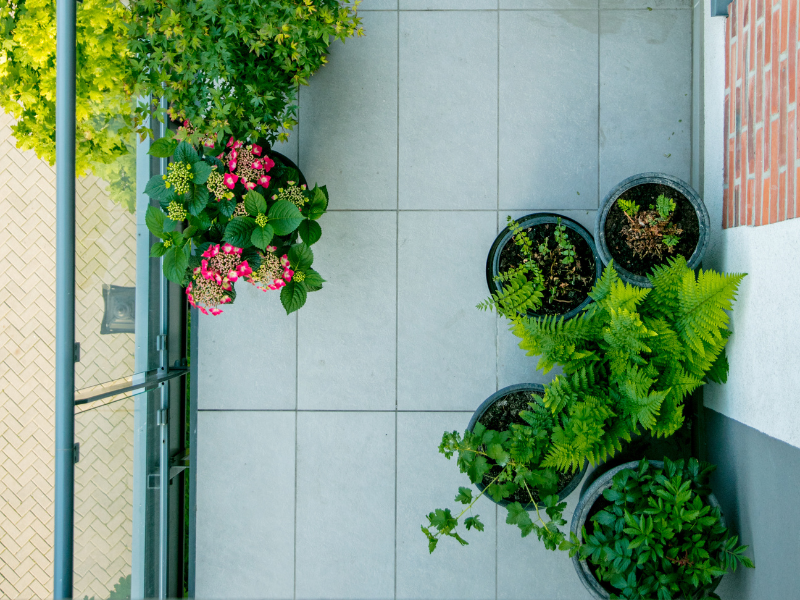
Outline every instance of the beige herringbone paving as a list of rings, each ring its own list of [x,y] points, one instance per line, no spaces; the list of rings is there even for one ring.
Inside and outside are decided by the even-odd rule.
[[[0,598],[44,598],[52,595],[54,377],[55,170],[32,153],[19,151],[10,130],[13,120],[0,111]],[[120,577],[130,573],[132,438],[132,400],[124,400],[78,416],[75,435],[87,452],[76,470],[75,593],[104,598]],[[113,203],[103,191],[104,183],[93,177],[84,177],[77,182],[77,206],[76,339],[82,343],[82,361],[76,368],[76,387],[81,388],[130,375],[133,369],[133,334],[99,335],[103,312],[102,283],[132,287],[135,277],[135,217]]]

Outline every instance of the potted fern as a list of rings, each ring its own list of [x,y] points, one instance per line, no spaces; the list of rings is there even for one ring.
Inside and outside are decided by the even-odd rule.
[[[708,381],[723,383],[727,377],[728,365],[724,349],[729,335],[727,310],[731,310],[743,274],[722,274],[709,270],[696,273],[688,267],[684,258],[680,256],[655,269],[648,278],[653,288],[639,288],[620,280],[613,263],[608,266],[590,295],[594,301],[580,316],[569,321],[552,317],[516,319],[511,330],[520,340],[519,346],[530,355],[540,355],[538,367],[546,373],[556,365],[563,367],[563,373],[546,386],[543,401],[546,408],[562,418],[552,434],[552,445],[544,464],[563,470],[580,467],[587,458],[593,465],[613,456],[632,435],[645,431],[656,437],[671,436],[684,423],[683,404],[687,395]]]
[[[716,467],[693,459],[672,462],[666,457],[663,462],[642,460],[626,463],[604,474],[589,487],[576,508],[571,525],[571,542],[567,543],[579,578],[591,595],[598,600],[613,598],[680,598],[684,599],[719,598],[714,592],[723,575],[741,565],[752,568],[754,563],[744,554],[747,546],[738,546],[738,538],[729,534],[719,504],[708,486],[709,475]]]
[[[508,225],[496,238],[487,257],[486,274],[491,297],[477,306],[481,309],[495,309],[498,313],[511,319],[518,315],[538,316],[559,315],[571,318],[578,314],[590,301],[588,294],[602,270],[602,264],[597,254],[591,234],[574,220],[551,213],[535,213],[516,220],[509,216]]]
[[[693,269],[699,266],[709,242],[710,219],[706,208],[698,193],[681,179],[661,173],[643,173],[626,179],[616,186],[606,197],[596,217],[595,232],[598,253],[604,264],[608,264],[613,260],[619,276],[629,283],[644,287],[651,285],[647,275],[654,267],[665,264],[668,259],[680,256],[685,258],[689,267]]]

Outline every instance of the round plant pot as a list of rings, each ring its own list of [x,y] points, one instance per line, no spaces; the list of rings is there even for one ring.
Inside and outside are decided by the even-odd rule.
[[[483,402],[474,413],[468,425],[468,430],[473,432],[473,429],[489,408],[497,402],[510,395],[520,392],[527,392],[536,393],[542,396],[544,395],[544,385],[533,383],[523,383],[508,386],[494,393]],[[572,476],[568,483],[558,492],[559,500],[563,500],[568,496],[576,489],[583,477],[588,466],[584,464],[583,468]],[[486,497],[495,502],[501,506],[506,506],[514,501],[505,499],[498,501],[494,501],[487,493]],[[485,487],[481,482],[476,485],[482,493]],[[524,507],[529,510],[533,510],[533,503],[530,503]],[[544,508],[543,504],[538,504],[539,508]]]
[[[528,228],[549,224],[557,224],[559,217],[563,225],[569,230],[575,233],[583,239],[590,249],[594,262],[594,272],[592,276],[592,286],[601,275],[603,266],[597,251],[593,237],[587,229],[571,218],[552,213],[534,213],[517,220],[521,227]],[[486,266],[486,274],[489,290],[492,294],[498,291],[501,285],[493,279],[499,274],[501,254],[508,243],[513,243],[513,234],[507,226],[500,233],[495,240],[488,254]],[[577,315],[592,301],[588,296],[578,305],[561,314],[566,321]],[[529,311],[528,317],[543,317],[545,313]]]
[[[303,185],[307,185],[307,182],[302,172],[294,162],[284,155],[272,149],[268,149],[266,152],[267,156],[275,162],[287,167],[294,169],[298,172],[299,176],[298,184]]]
[[[608,470],[595,480],[583,493],[574,511],[570,529],[572,533],[576,534],[581,541],[581,532],[588,519],[594,505],[597,500],[602,497],[603,491],[611,487],[613,478],[617,473],[626,469],[637,470],[640,461],[632,461]],[[582,559],[576,554],[572,559],[574,567],[582,583],[592,597],[598,600],[606,600],[610,599],[610,594],[601,584],[593,574],[587,561]],[[709,494],[706,498],[709,505],[713,508],[721,507],[713,494]],[[664,466],[663,461],[650,460],[649,463],[655,468],[660,469]],[[715,579],[711,592],[715,589],[722,577]],[[724,516],[721,516],[720,525],[725,526]]]
[[[597,214],[595,224],[595,240],[597,244],[597,251],[604,266],[608,264],[613,258],[616,271],[625,282],[641,287],[652,287],[647,275],[652,267],[643,273],[633,271],[620,262],[620,251],[614,248],[627,243],[621,235],[615,240],[607,232],[607,224],[610,212],[615,208],[618,199],[640,186],[663,186],[673,191],[673,197],[683,218],[692,223],[692,232],[687,235],[687,241],[680,241],[674,254],[666,254],[659,264],[665,264],[668,258],[680,254],[685,257],[689,268],[694,269],[698,267],[707,249],[710,238],[710,218],[707,210],[698,193],[687,183],[675,177],[661,173],[648,172],[632,176],[619,183],[605,198]],[[696,218],[697,232],[695,236],[692,215]],[[697,240],[693,245],[688,239]],[[656,262],[648,258],[648,262]]]

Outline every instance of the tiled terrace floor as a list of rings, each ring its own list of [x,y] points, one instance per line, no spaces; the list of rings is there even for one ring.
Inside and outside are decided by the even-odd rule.
[[[201,598],[514,598],[579,600],[587,597],[565,553],[549,553],[505,524],[505,511],[482,499],[477,510],[486,522],[486,532],[467,535],[471,545],[463,549],[444,542],[431,557],[419,528],[428,510],[452,505],[456,489],[468,481],[436,449],[443,430],[464,429],[473,410],[496,389],[513,383],[550,380],[515,345],[503,322],[474,307],[487,293],[484,268],[488,248],[509,214],[556,210],[591,228],[599,201],[619,180],[641,171],[660,171],[691,179],[692,9],[688,0],[543,0],[495,0],[398,0],[366,0],[362,5],[366,36],[334,47],[329,63],[300,94],[300,125],[283,151],[298,161],[308,180],[329,186],[332,210],[322,219],[323,239],[315,246],[316,266],[329,283],[296,315],[286,318],[277,297],[248,288],[219,318],[203,318],[199,326],[199,396],[196,597]],[[579,492],[570,497],[569,518]]]

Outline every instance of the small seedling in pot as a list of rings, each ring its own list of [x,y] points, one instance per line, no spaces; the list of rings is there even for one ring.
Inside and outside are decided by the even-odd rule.
[[[585,279],[580,273],[580,265],[577,260],[575,248],[568,237],[566,227],[559,218],[555,226],[554,237],[555,244],[551,246],[549,235],[543,242],[538,245],[538,252],[533,255],[543,274],[546,289],[549,293],[549,302],[568,303],[567,294]]]
[[[634,254],[642,257],[649,256],[657,256],[660,260],[665,252],[672,254],[680,240],[681,229],[671,221],[676,209],[676,202],[662,194],[656,200],[655,205],[651,204],[647,210],[641,210],[640,206],[634,202],[620,198],[617,203],[628,219],[628,224],[623,227],[622,232]]]

